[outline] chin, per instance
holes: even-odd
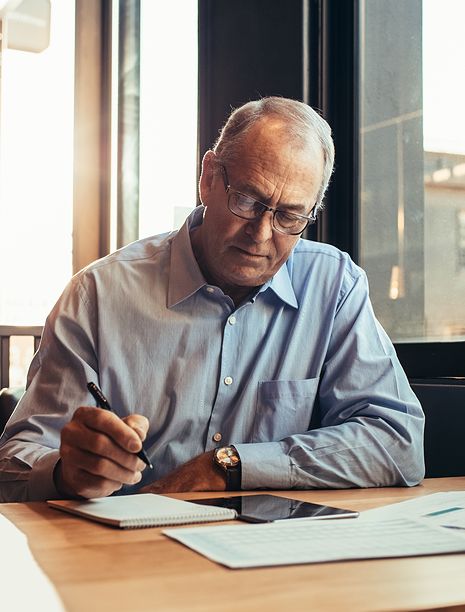
[[[273,275],[264,273],[258,275],[256,270],[248,272],[244,271],[241,272],[237,271],[233,271],[229,274],[223,270],[222,273],[223,277],[227,277],[228,282],[237,286],[242,287],[255,287],[264,284]]]

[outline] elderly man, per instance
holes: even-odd
[[[46,321],[41,346],[31,365],[26,392],[1,439],[0,490],[3,501],[81,496],[94,497],[139,491],[166,492],[202,490],[274,489],[416,485],[423,476],[423,415],[388,338],[373,314],[364,272],[335,247],[300,239],[301,233],[314,222],[332,172],[334,153],[329,126],[316,112],[301,102],[276,97],[248,103],[231,114],[214,149],[204,155],[200,185],[201,207],[196,208],[179,231],[141,240],[87,267],[72,280]],[[89,380],[99,384],[115,411],[98,410],[86,387]],[[142,443],[155,468],[149,470],[137,455]]]

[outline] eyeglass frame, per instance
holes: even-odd
[[[228,176],[227,170],[224,164],[220,164],[225,191],[228,196],[227,206],[230,212],[239,218],[249,221],[255,221],[261,218],[265,212],[272,212],[272,228],[282,234],[294,236],[302,234],[308,226],[316,222],[317,218],[316,213],[316,203],[312,208],[310,216],[301,215],[296,213],[285,213],[297,217],[306,221],[306,225],[302,229],[297,232],[287,232],[275,225],[275,218],[277,213],[285,211],[270,207],[254,197],[244,193],[231,187]],[[230,208],[230,197],[231,193],[235,193],[252,200],[257,204],[263,207],[262,212],[256,217],[243,217]]]

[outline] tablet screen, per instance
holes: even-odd
[[[300,501],[269,494],[258,494],[256,495],[190,500],[196,503],[230,508],[236,510],[239,519],[251,522],[270,522],[278,520],[295,519],[318,519],[358,517],[359,513],[355,511],[323,505]]]

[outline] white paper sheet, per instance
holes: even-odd
[[[382,520],[394,518],[408,518],[419,519],[431,524],[465,530],[465,491],[452,491],[448,492],[443,492],[417,497],[413,499],[362,512],[360,517],[364,520]]]
[[[162,532],[212,560],[232,568],[240,568],[362,559],[413,556],[460,552],[465,552],[465,535],[455,530],[448,530],[423,522],[400,518],[389,520],[375,521],[355,519],[341,519],[337,521],[297,522],[293,521],[258,525],[204,527],[193,529],[167,529]]]
[[[0,514],[0,540],[1,544],[0,565],[1,586],[0,601],[0,609],[10,612],[22,612],[30,610],[36,612],[63,612],[64,608],[60,599],[53,586],[35,561],[29,549],[26,537],[8,520]]]

